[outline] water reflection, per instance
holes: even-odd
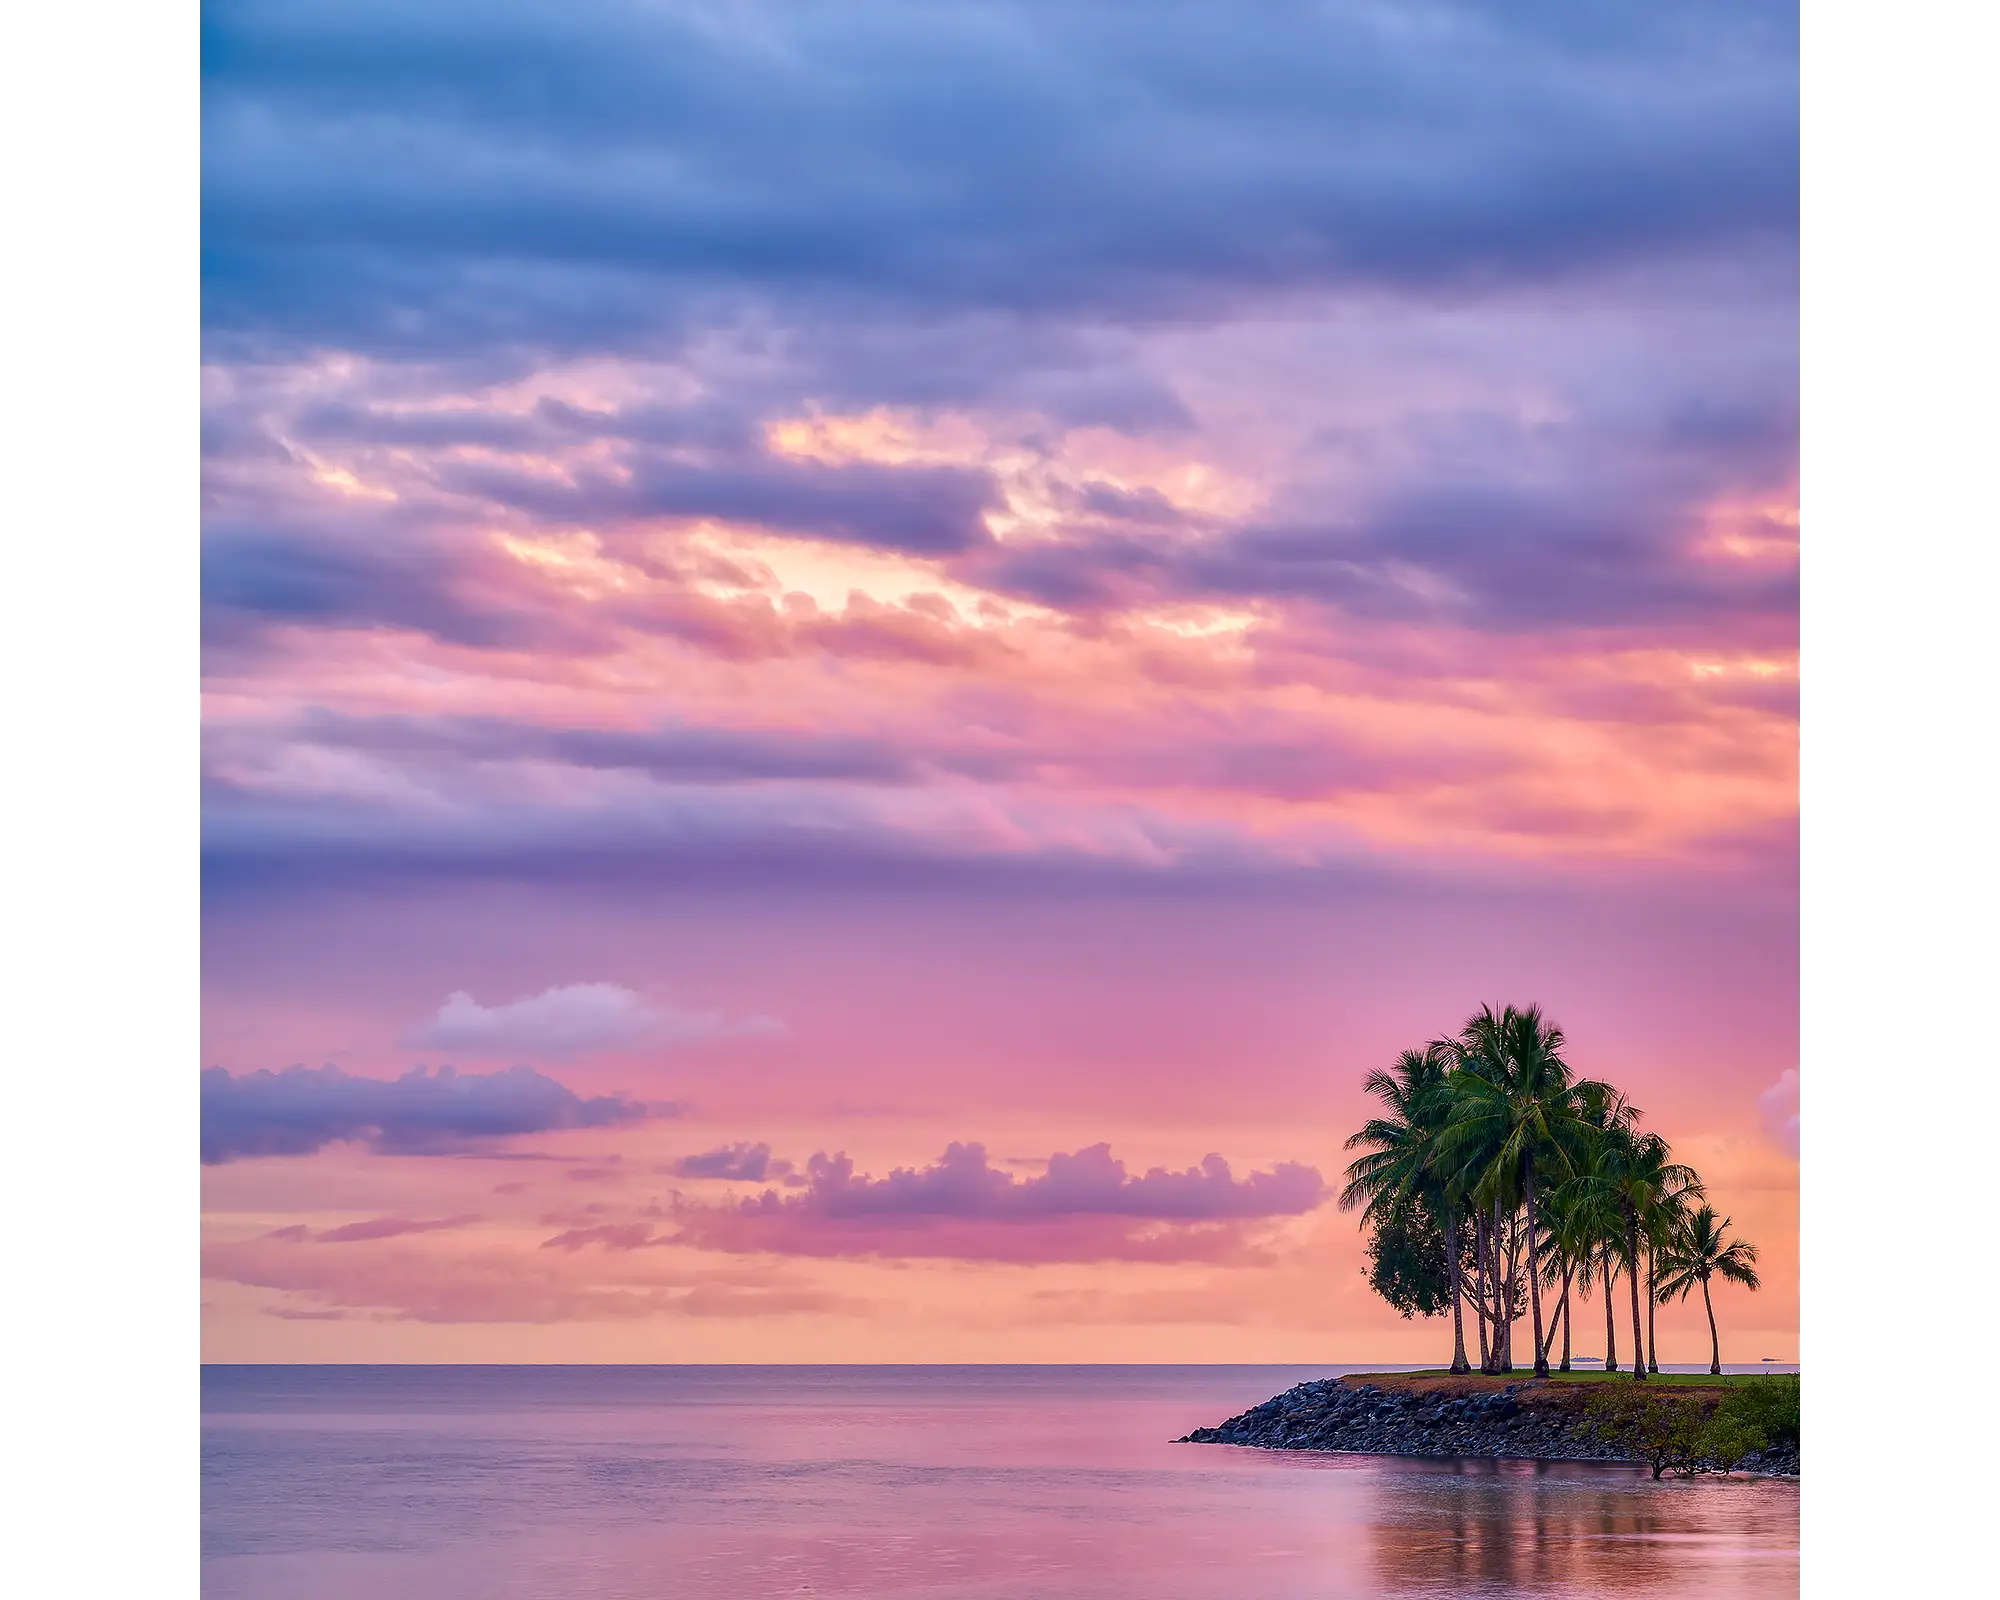
[[[1381,1462],[1371,1474],[1370,1557],[1377,1592],[1386,1595],[1760,1595],[1796,1591],[1797,1490],[1793,1485],[1745,1480],[1656,1483],[1641,1469],[1527,1462]]]

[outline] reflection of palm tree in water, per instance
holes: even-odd
[[[1647,1493],[1635,1474],[1564,1463],[1464,1460],[1382,1463],[1368,1527],[1375,1593],[1381,1595],[1514,1593],[1582,1597],[1660,1592],[1684,1580],[1681,1539],[1711,1537],[1715,1530],[1707,1500]]]

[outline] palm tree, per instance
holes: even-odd
[[[1470,1372],[1463,1334],[1459,1221],[1462,1199],[1452,1179],[1435,1161],[1437,1136],[1450,1116],[1452,1051],[1436,1041],[1422,1049],[1403,1051],[1392,1070],[1373,1069],[1364,1081],[1365,1090],[1381,1102],[1388,1115],[1370,1119],[1345,1145],[1368,1150],[1347,1167],[1348,1182],[1338,1201],[1342,1210],[1361,1208],[1364,1221],[1380,1221],[1398,1205],[1416,1200],[1432,1208],[1442,1221],[1451,1278],[1454,1342],[1452,1373]]]
[[[1579,1292],[1588,1295],[1601,1288],[1606,1317],[1606,1350],[1603,1369],[1613,1373],[1619,1370],[1615,1326],[1615,1305],[1611,1295],[1617,1269],[1614,1257],[1614,1242],[1603,1228],[1593,1227],[1594,1249],[1586,1253],[1580,1262],[1577,1281]]]
[[[1703,1196],[1700,1181],[1689,1167],[1670,1164],[1661,1169],[1657,1184],[1652,1185],[1642,1220],[1647,1266],[1647,1370],[1654,1375],[1658,1373],[1655,1309],[1659,1303],[1658,1278],[1662,1254],[1670,1248],[1675,1233],[1687,1223],[1690,1205]]]
[[[1536,1376],[1546,1377],[1559,1323],[1567,1368],[1574,1296],[1603,1290],[1606,1321],[1605,1369],[1618,1372],[1616,1278],[1623,1272],[1629,1294],[1635,1381],[1658,1372],[1656,1308],[1701,1282],[1711,1327],[1713,1370],[1719,1371],[1719,1343],[1708,1286],[1714,1272],[1756,1288],[1754,1247],[1727,1240],[1693,1170],[1675,1161],[1665,1139],[1640,1129],[1640,1113],[1609,1083],[1575,1079],[1563,1055],[1565,1038],[1536,1008],[1485,1007],[1455,1037],[1403,1053],[1391,1069],[1370,1073],[1365,1083],[1384,1111],[1346,1143],[1363,1151],[1348,1167],[1341,1209],[1360,1209],[1381,1240],[1391,1228],[1417,1238],[1426,1261],[1437,1237],[1446,1243],[1453,1313],[1453,1372],[1468,1372],[1463,1305],[1469,1296],[1477,1313],[1481,1372],[1511,1372],[1513,1325],[1532,1315]],[[1375,1286],[1402,1309],[1407,1289],[1384,1280]],[[1419,1304],[1434,1312],[1439,1283],[1417,1290]],[[1556,1297],[1545,1317],[1544,1289]]]
[[[1512,1325],[1518,1313],[1519,1290],[1515,1269],[1518,1253],[1516,1219],[1521,1203],[1518,1164],[1504,1158],[1505,1119],[1468,1116],[1474,1100],[1498,1092],[1495,1080],[1504,1076],[1504,1062],[1468,1051],[1461,1039],[1445,1043],[1454,1060],[1448,1119],[1437,1140],[1437,1162],[1467,1199],[1474,1226],[1474,1248],[1483,1373],[1512,1371]]]
[[[1587,1082],[1579,1087],[1579,1109],[1588,1129],[1583,1152],[1566,1187],[1565,1202],[1573,1208],[1578,1228],[1596,1241],[1596,1255],[1585,1254],[1580,1270],[1580,1286],[1587,1291],[1596,1283],[1603,1295],[1606,1324],[1604,1370],[1618,1372],[1614,1289],[1625,1241],[1621,1194],[1624,1147],[1642,1114],[1621,1092],[1601,1083]]]
[[[1588,1083],[1579,1097],[1585,1122],[1591,1126],[1576,1173],[1564,1187],[1564,1200],[1573,1207],[1579,1228],[1594,1240],[1596,1254],[1585,1255],[1577,1278],[1584,1289],[1601,1288],[1604,1293],[1604,1371],[1618,1371],[1618,1307],[1612,1298],[1624,1243],[1624,1209],[1618,1199],[1624,1166],[1621,1161],[1625,1137],[1640,1119],[1640,1110],[1615,1089]]]
[[[1651,1229],[1653,1215],[1667,1197],[1699,1193],[1699,1180],[1692,1168],[1672,1162],[1668,1141],[1656,1133],[1629,1134],[1616,1141],[1620,1178],[1620,1200],[1626,1228],[1626,1255],[1635,1347],[1634,1378],[1642,1381],[1647,1378],[1649,1364],[1656,1373],[1658,1364],[1647,1360],[1640,1310],[1639,1255],[1642,1235]]]
[[[1543,1260],[1546,1286],[1560,1292],[1550,1322],[1546,1345],[1554,1344],[1558,1323],[1562,1334],[1562,1355],[1557,1371],[1570,1371],[1570,1310],[1572,1291],[1588,1283],[1597,1236],[1588,1200],[1567,1183],[1550,1192],[1543,1209],[1546,1233]]]
[[[1589,1147],[1573,1181],[1602,1231],[1603,1278],[1607,1292],[1607,1359],[1612,1327],[1608,1288],[1616,1270],[1623,1269],[1629,1286],[1634,1349],[1633,1376],[1643,1382],[1647,1377],[1646,1350],[1639,1292],[1641,1218],[1647,1215],[1656,1186],[1671,1164],[1667,1144],[1656,1134],[1640,1134],[1636,1129],[1637,1111],[1607,1098],[1606,1109],[1615,1104],[1630,1115],[1609,1115],[1593,1130]]]
[[[1713,1207],[1704,1203],[1673,1233],[1662,1262],[1667,1274],[1657,1290],[1659,1300],[1683,1298],[1699,1283],[1711,1332],[1712,1352],[1710,1375],[1721,1375],[1719,1340],[1709,1287],[1711,1278],[1716,1275],[1754,1291],[1761,1287],[1755,1267],[1757,1248],[1747,1241],[1726,1239],[1732,1218],[1719,1218]]]
[[[1509,1005],[1497,1014],[1487,1005],[1468,1020],[1455,1043],[1454,1110],[1438,1141],[1444,1160],[1455,1165],[1468,1187],[1498,1202],[1518,1194],[1525,1209],[1525,1238],[1536,1377],[1548,1377],[1541,1294],[1538,1164],[1559,1179],[1568,1176],[1590,1130],[1584,1114],[1597,1089],[1586,1097],[1561,1054],[1566,1040],[1561,1030],[1545,1020],[1537,1005],[1521,1010]]]

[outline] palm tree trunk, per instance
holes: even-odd
[[[1493,1204],[1495,1223],[1494,1237],[1496,1280],[1500,1290],[1498,1305],[1499,1322],[1496,1353],[1498,1370],[1503,1373],[1513,1371],[1512,1344],[1514,1278],[1512,1269],[1515,1252],[1512,1238],[1507,1239],[1508,1249],[1505,1258],[1501,1254],[1501,1241],[1508,1231],[1503,1228],[1500,1201],[1496,1198]]]
[[[1491,1374],[1502,1370],[1503,1355],[1502,1350],[1503,1325],[1502,1308],[1503,1293],[1500,1266],[1498,1227],[1499,1226],[1497,1201],[1489,1210],[1485,1228],[1486,1248],[1485,1271],[1488,1298],[1487,1313],[1490,1320],[1490,1346],[1488,1363],[1484,1370]]]
[[[1528,1266],[1532,1329],[1535,1353],[1534,1373],[1537,1378],[1547,1378],[1549,1373],[1540,1293],[1536,1203],[1532,1154],[1528,1153],[1523,1162],[1527,1236]]]
[[[1708,1278],[1704,1275],[1701,1279],[1704,1297],[1704,1303],[1711,1331],[1712,1350],[1711,1375],[1721,1376],[1721,1368],[1719,1350],[1719,1340],[1710,1295]]]
[[[1561,1358],[1558,1370],[1564,1372],[1571,1372],[1571,1315],[1568,1297],[1566,1292],[1561,1310],[1563,1337]]]
[[[1546,1341],[1537,1345],[1538,1375],[1546,1377],[1547,1354],[1554,1343],[1559,1326],[1565,1317],[1571,1282],[1571,1269],[1565,1272],[1562,1291],[1550,1317]]]
[[[1448,1207],[1446,1213],[1447,1224],[1445,1232],[1450,1261],[1454,1339],[1454,1351],[1450,1371],[1454,1375],[1466,1373],[1470,1370],[1465,1347],[1462,1314],[1462,1268],[1455,1210]]]
[[[1481,1357],[1479,1370],[1483,1373],[1491,1371],[1489,1331],[1486,1242],[1485,1220],[1475,1205],[1472,1214],[1475,1233],[1475,1307],[1477,1314],[1477,1332]]]
[[[1613,1259],[1611,1242],[1607,1236],[1601,1247],[1602,1261],[1602,1283],[1607,1327],[1605,1367],[1606,1372],[1615,1372],[1619,1370],[1615,1337],[1615,1302],[1613,1296]]]
[[[1650,1373],[1658,1374],[1656,1320],[1657,1298],[1657,1262],[1653,1245],[1649,1239],[1647,1248],[1648,1280],[1647,1305],[1648,1367]]]
[[[1508,1290],[1507,1302],[1508,1322],[1506,1345],[1506,1371],[1514,1371],[1512,1336],[1518,1317],[1521,1259],[1521,1229],[1520,1214],[1517,1210],[1509,1213],[1507,1221],[1508,1253],[1506,1275]]]
[[[1647,1373],[1639,1290],[1639,1276],[1638,1241],[1636,1217],[1628,1212],[1627,1231],[1628,1280],[1630,1287],[1630,1305],[1634,1339],[1635,1358],[1633,1365],[1633,1376],[1636,1381],[1647,1381]]]

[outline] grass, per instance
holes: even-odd
[[[1797,1377],[1797,1374],[1769,1372],[1725,1374],[1718,1377],[1703,1373],[1661,1373],[1649,1374],[1647,1383],[1673,1386],[1726,1387],[1751,1386],[1768,1381],[1775,1376]],[[1593,1369],[1564,1372],[1551,1371],[1550,1381],[1566,1383],[1615,1381],[1633,1382],[1630,1369],[1613,1372]],[[1476,1372],[1470,1376],[1491,1376],[1498,1381],[1519,1382],[1533,1380],[1532,1366],[1508,1374],[1482,1375]],[[1419,1372],[1352,1376],[1417,1377],[1449,1377],[1448,1369],[1427,1369]]]
[[[1716,1375],[1659,1372],[1648,1374],[1647,1382],[1670,1385],[1717,1386],[1739,1387],[1753,1385],[1767,1381],[1774,1376],[1796,1376],[1792,1374],[1746,1373]],[[1633,1380],[1630,1371],[1611,1372],[1574,1370],[1568,1373],[1551,1371],[1551,1381],[1572,1382],[1578,1381]],[[1531,1367],[1527,1376],[1533,1376]]]

